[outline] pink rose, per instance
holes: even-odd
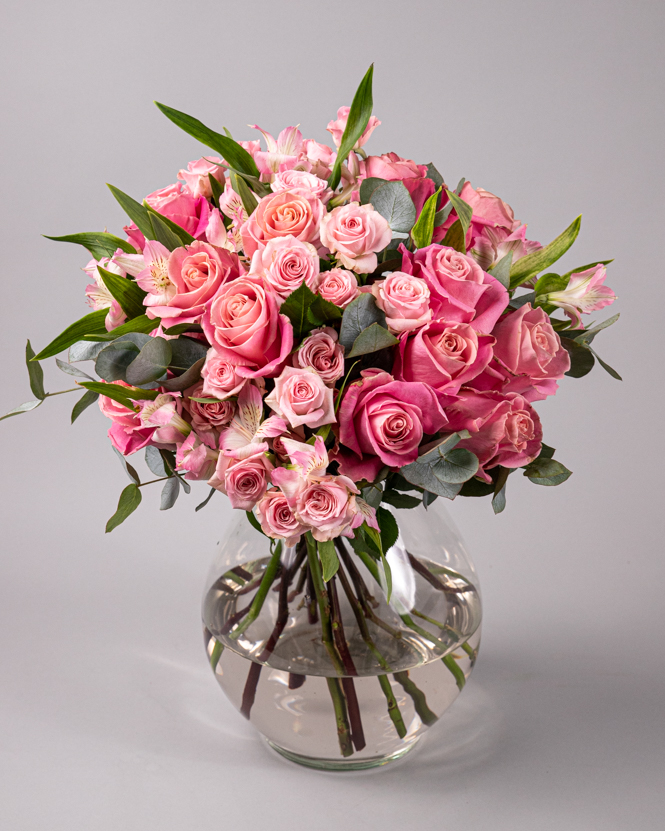
[[[573,273],[565,289],[547,294],[544,299],[550,304],[562,308],[565,313],[573,322],[571,328],[583,328],[580,313],[585,314],[597,311],[614,302],[616,295],[609,287],[603,285],[606,275],[606,269],[604,265],[598,264],[584,271]]]
[[[322,273],[318,289],[319,295],[324,299],[343,309],[351,303],[360,293],[356,276],[353,273],[341,268],[335,268]]]
[[[176,458],[176,466],[179,471],[186,471],[184,479],[193,480],[207,480],[214,474],[218,453],[207,445],[192,431],[185,441],[177,445]]]
[[[299,170],[292,169],[276,174],[271,186],[272,191],[276,193],[285,191],[298,190],[303,190],[308,191],[315,197],[320,199],[325,205],[333,195],[332,191],[328,186],[326,181],[311,173]]]
[[[215,403],[206,403],[192,400],[192,398],[203,398],[208,397],[204,392],[204,382],[199,383],[185,391],[183,398],[183,407],[189,414],[192,426],[196,432],[202,435],[210,446],[216,447],[216,439],[204,435],[221,429],[229,424],[236,412],[236,402],[230,399],[220,400]]]
[[[388,329],[395,334],[412,331],[420,328],[431,320],[432,314],[429,303],[430,297],[430,291],[425,280],[402,272],[398,271],[390,274],[384,279],[374,282],[371,287],[372,293],[376,300],[376,305],[385,312]]]
[[[415,205],[417,214],[421,212],[423,205],[435,191],[434,182],[428,178],[427,165],[418,165],[414,161],[402,158],[393,152],[379,156],[370,156],[365,160],[360,162],[361,179],[375,177],[390,181],[402,181],[409,192]]]
[[[164,304],[158,295],[149,294],[144,300],[148,316],[166,319],[169,326],[199,322],[205,308],[205,304],[214,296],[222,284],[233,280],[241,274],[241,267],[237,255],[202,242],[196,241],[190,245],[176,249],[170,254],[167,267],[168,279],[174,288]]]
[[[338,334],[332,327],[326,327],[313,330],[293,356],[293,367],[313,368],[327,385],[334,386],[335,382],[344,375],[344,349],[338,342]]]
[[[264,451],[260,449],[256,454],[240,459],[223,454],[219,456],[215,472],[208,482],[210,486],[224,493],[229,497],[232,507],[244,510],[252,510],[255,505],[263,496],[267,489],[269,474],[273,467]]]
[[[336,121],[330,121],[326,128],[331,134],[335,145],[338,149],[341,144],[343,134],[346,127],[350,110],[349,106],[343,106],[338,109]],[[357,150],[363,146],[369,138],[373,132],[381,123],[376,117],[370,116],[367,126],[362,134],[351,150]]]
[[[478,334],[469,324],[450,323],[438,319],[421,329],[415,335],[401,340],[396,360],[394,373],[397,378],[407,381],[420,381],[439,391],[454,394],[458,392],[459,388],[480,374],[486,367],[492,358],[492,349],[495,339],[491,336]]]
[[[308,529],[298,521],[284,493],[278,489],[271,489],[266,492],[256,506],[256,515],[264,533],[271,538],[283,538],[287,546],[294,546]]]
[[[142,423],[138,413],[126,407],[113,399],[106,396],[100,395],[98,401],[101,412],[113,422],[108,434],[112,444],[119,452],[126,456],[134,453],[150,444],[155,431],[154,427],[146,426]],[[125,387],[131,386],[119,380],[110,383]]]
[[[447,421],[437,393],[424,383],[397,381],[386,372],[379,370],[366,370],[361,373],[362,379],[350,385],[342,401],[339,412],[339,441],[343,446],[335,457],[341,463],[341,471],[357,481],[364,478],[372,482],[382,467],[399,468],[415,460],[423,435],[435,435],[443,428]]]
[[[318,286],[320,266],[318,253],[314,246],[290,235],[273,239],[258,249],[253,256],[250,274],[261,274],[283,301],[304,282],[315,293]]]
[[[245,253],[248,257],[252,257],[261,244],[265,244],[272,239],[291,235],[305,242],[317,243],[321,221],[326,209],[320,199],[303,189],[295,191],[285,191],[263,197],[255,210],[240,230]]]
[[[211,211],[210,203],[202,196],[195,196],[183,189],[181,183],[176,183],[155,192],[145,197],[145,201],[156,211],[177,224],[197,239],[203,236],[208,223]]]
[[[496,341],[494,348],[495,359],[484,374],[474,382],[473,386],[479,389],[494,389],[522,394],[529,402],[541,400],[555,393],[558,386],[557,382],[570,367],[570,357],[552,327],[548,316],[542,308],[532,309],[529,303],[519,309],[503,317],[492,331]]]
[[[196,197],[202,196],[207,199],[212,198],[212,189],[209,178],[209,174],[222,185],[224,185],[225,177],[223,168],[213,162],[221,163],[221,159],[215,156],[210,156],[210,162],[204,158],[189,162],[187,170],[181,169],[178,174],[178,178],[184,181],[186,190]]]
[[[321,242],[334,254],[344,267],[359,273],[369,273],[375,270],[377,265],[376,253],[384,249],[392,239],[392,232],[386,219],[369,205],[361,205],[356,202],[335,208],[323,218],[321,225]]]
[[[237,374],[244,377],[274,376],[278,374],[293,346],[293,330],[289,319],[284,315],[279,314],[279,304],[277,295],[261,277],[243,276],[222,286],[207,307],[202,319],[202,325],[207,338],[223,358],[237,364]]]
[[[538,415],[523,396],[513,393],[503,394],[492,391],[480,392],[463,387],[457,401],[446,408],[449,420],[448,428],[455,431],[466,429],[472,434],[470,438],[459,443],[458,447],[464,447],[476,454],[480,463],[479,475],[489,482],[491,478],[484,472],[498,465],[508,468],[522,467],[535,459],[540,454],[542,438],[542,427]]]
[[[293,431],[289,431],[273,438],[270,443],[272,450],[280,461],[285,462],[289,460],[289,451],[284,443],[284,439],[304,443],[306,439],[303,426]]]
[[[327,541],[342,535],[352,537],[352,530],[362,524],[364,517],[360,512],[356,503],[356,495],[359,491],[348,477],[327,475],[316,479],[305,485],[295,498],[295,514],[301,523],[309,528],[314,538],[319,541]]]
[[[509,303],[508,291],[493,277],[482,270],[472,257],[464,255],[449,247],[434,244],[411,253],[401,244],[399,249],[402,254],[402,271],[423,278],[431,291],[430,305],[435,319],[442,318],[450,322],[470,323],[478,332],[489,333]]]
[[[201,373],[203,381],[202,397],[214,397],[222,400],[237,395],[248,380],[237,373],[237,364],[220,356],[216,349],[212,348],[208,352]]]
[[[287,366],[276,380],[274,390],[265,398],[265,403],[294,428],[305,424],[312,429],[335,422],[333,392],[314,369]]]

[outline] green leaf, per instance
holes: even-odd
[[[425,490],[423,493],[422,502],[423,505],[426,510],[438,497],[438,495]]]
[[[113,446],[112,447],[113,450],[118,457],[124,469],[131,481],[138,485],[140,484],[140,479],[138,474],[134,467],[126,460],[125,456]]]
[[[399,530],[397,522],[391,511],[380,506],[376,511],[376,516],[380,529],[381,545],[384,555],[394,546],[397,541],[399,534]]]
[[[398,509],[409,509],[414,508],[421,504],[421,499],[390,489],[386,489],[381,500],[387,503]]]
[[[468,430],[464,429],[450,434],[444,437],[435,445],[430,447],[419,457],[418,462],[433,463],[450,452],[461,441],[470,438],[470,434]]]
[[[158,392],[154,390],[141,389],[134,387],[126,387],[114,384],[99,382],[81,382],[80,386],[91,391],[112,399],[135,411],[134,401],[149,400],[153,400],[157,398]]]
[[[444,186],[444,182],[443,178],[432,162],[427,165],[427,178],[431,179],[437,189]]]
[[[248,215],[248,216],[252,214],[258,205],[258,203],[255,197],[242,177],[232,172],[230,174],[231,182],[233,189],[240,197],[244,208]]]
[[[246,511],[246,513],[248,520],[253,527],[263,535],[266,536],[262,529],[260,524],[258,520],[252,511]]]
[[[317,294],[308,309],[308,321],[318,328],[323,325],[336,322],[335,321],[341,320],[343,312],[339,307]]]
[[[573,274],[582,272],[594,267],[598,265],[608,265],[614,261],[613,259],[603,261],[598,261],[591,263],[575,268],[570,271],[565,273],[563,276],[570,278]]]
[[[443,246],[447,246],[453,248],[462,254],[466,254],[466,248],[465,235],[460,221],[458,218],[450,227],[441,243]]]
[[[98,400],[99,396],[98,394],[87,390],[82,397],[77,402],[74,407],[71,414],[71,423],[73,424],[84,411]]]
[[[70,347],[68,356],[70,363],[94,360],[101,349],[106,346],[106,341],[90,341],[82,340],[77,342]]]
[[[201,359],[205,359],[208,351],[208,346],[203,342],[186,337],[182,337],[175,340],[168,341],[171,348],[171,360],[169,367],[172,371],[181,373],[188,370]]]
[[[385,314],[377,307],[373,296],[368,293],[362,293],[348,305],[343,314],[340,333],[339,341],[344,347],[347,354],[351,351],[358,336],[375,322],[385,328],[386,324]]]
[[[167,217],[161,214],[144,201],[143,205],[149,213],[149,217],[154,230],[155,225],[152,218],[157,217],[161,223],[167,227],[180,241],[180,246],[192,244],[196,239],[182,227]]]
[[[553,459],[539,458],[524,468],[524,476],[528,477],[533,483],[548,486],[555,486],[567,480],[573,473],[559,462]]]
[[[171,362],[172,352],[170,342],[163,338],[157,337],[149,340],[134,359],[128,366],[126,372],[126,381],[136,386],[156,381],[164,375]]]
[[[614,378],[617,380],[621,381],[623,380],[619,373],[610,366],[604,361],[600,357],[595,351],[589,348],[589,349],[595,357],[595,358],[604,370]]]
[[[173,477],[165,482],[164,486],[161,493],[160,506],[160,510],[167,510],[173,507],[179,495],[180,489],[180,483],[177,477]]]
[[[351,107],[331,175],[327,183],[331,189],[335,190],[340,182],[342,165],[365,130],[372,114],[373,103],[372,92],[373,65],[372,63],[356,91]]]
[[[129,319],[132,319],[144,315],[145,311],[143,300],[147,295],[147,292],[140,288],[136,282],[113,273],[98,265],[97,268],[101,275],[105,286],[118,303]]]
[[[97,342],[106,341],[111,342],[127,334],[136,333],[149,334],[159,326],[160,322],[159,318],[154,319],[146,316],[148,315],[141,315],[107,333],[105,327],[103,333],[95,333],[94,338]],[[94,340],[91,335],[90,340]],[[100,310],[105,312],[108,310]]]
[[[461,199],[457,193],[446,190],[446,193],[450,200],[461,224],[465,236],[470,226],[473,213],[473,209],[468,203]]]
[[[151,472],[159,478],[163,478],[172,474],[167,471],[165,464],[159,449],[151,445],[147,445],[145,453],[145,462]]]
[[[119,380],[126,381],[126,372],[129,365],[138,355],[140,350],[138,346],[130,342],[121,340],[110,343],[99,353],[95,362],[95,372],[105,381],[110,382]]]
[[[507,289],[510,287],[510,271],[512,263],[513,253],[511,250],[495,264],[488,272],[492,276],[496,279]]]
[[[197,324],[185,323],[183,324],[178,324],[175,326],[163,329],[164,333],[171,336],[178,336],[190,332],[195,332],[200,333],[203,331],[201,326]]]
[[[142,499],[142,495],[140,490],[136,484],[130,484],[122,491],[116,512],[109,520],[106,525],[106,533],[109,533],[126,520],[128,516],[136,510],[140,504]]]
[[[68,363],[56,358],[56,364],[60,370],[67,374],[71,376],[78,377],[82,377],[92,381],[96,379]]]
[[[94,259],[99,260],[105,257],[112,257],[119,247],[127,254],[137,254],[136,250],[127,241],[106,232],[86,232],[69,235],[57,236],[42,235],[49,240],[67,242],[81,245],[88,250]]]
[[[452,450],[448,453],[436,463],[437,477],[448,483],[455,484],[461,484],[476,474],[478,467],[478,459],[471,451],[465,448],[457,448]]]
[[[517,310],[528,303],[535,304],[535,292],[531,291],[518,297],[512,297],[509,304],[509,308],[513,310]]]
[[[593,367],[594,363],[594,356],[588,347],[580,345],[577,342],[566,337],[560,337],[561,345],[568,351],[571,361],[571,367],[565,374],[568,376],[576,378],[582,377],[589,373]]]
[[[538,459],[550,459],[554,457],[555,449],[549,446],[542,442],[541,446],[541,450]]]
[[[219,209],[220,198],[223,194],[225,189],[224,184],[219,182],[218,179],[213,176],[210,172],[208,176],[211,189],[212,193],[212,198],[215,206]]]
[[[398,339],[378,323],[374,323],[362,331],[355,340],[351,351],[346,357],[351,358],[366,354],[372,353],[398,344]]]
[[[333,540],[328,541],[317,541],[317,547],[322,566],[323,578],[324,582],[329,582],[339,569],[339,561]]]
[[[543,271],[555,262],[571,247],[578,235],[581,224],[581,216],[578,216],[567,229],[548,245],[543,248],[517,260],[512,266],[510,286],[512,290],[533,276]]]
[[[148,213],[153,230],[153,238],[166,247],[170,252],[182,246],[182,242],[178,235],[166,225],[158,215],[153,213]]]
[[[506,486],[511,470],[501,467],[498,473],[494,488],[494,492],[492,500],[492,506],[495,514],[499,514],[505,509],[506,503]]]
[[[216,488],[211,488],[209,493],[205,500],[196,507],[195,510],[197,512],[206,506],[212,497],[216,492]]]
[[[475,477],[473,477],[464,483],[459,493],[461,496],[470,497],[483,497],[493,493],[494,491],[494,482],[487,483]]]
[[[22,404],[0,417],[0,421],[10,417],[24,413],[32,410],[36,408],[42,404],[43,399],[38,400],[26,402]]]
[[[394,473],[390,476],[389,483],[389,487],[395,490],[408,492],[409,491],[417,491],[421,489],[406,480],[398,473]]]
[[[409,233],[416,220],[416,208],[410,195],[402,181],[390,181],[373,190],[370,201],[374,209],[387,220],[393,232]]]
[[[205,356],[196,362],[182,374],[173,378],[160,381],[160,386],[170,392],[183,391],[192,386],[200,380],[201,376],[201,371],[205,362]]]
[[[369,177],[362,181],[359,189],[360,201],[362,205],[371,203],[374,191],[388,183],[388,180],[376,177]]]
[[[411,235],[416,248],[423,248],[431,244],[433,233],[438,200],[441,189],[438,189],[433,195],[429,197],[411,231]]]
[[[229,165],[243,173],[258,178],[260,174],[252,157],[249,153],[230,137],[221,135],[207,127],[197,119],[160,103],[154,102],[160,111],[176,125],[202,143],[219,153]]]
[[[107,185],[122,208],[147,239],[152,240],[155,238],[148,210],[142,205],[131,197],[115,187],[107,183]]]
[[[109,309],[100,309],[85,316],[70,326],[66,329],[36,356],[34,360],[39,361],[52,357],[60,353],[87,335],[106,333],[104,322]]]
[[[26,345],[25,356],[29,377],[30,388],[33,393],[38,399],[43,400],[46,396],[43,383],[44,376],[42,368],[38,361],[33,361],[35,354],[32,348],[29,339]]]
[[[368,486],[362,489],[362,497],[372,508],[378,508],[382,500],[383,494],[383,489],[381,483],[377,483]]]
[[[572,338],[575,341],[583,345],[589,345],[594,339],[597,334],[604,329],[607,328],[617,322],[620,316],[620,312],[611,317],[592,328]]]
[[[280,313],[287,315],[292,324],[294,333],[294,345],[299,342],[312,327],[308,320],[308,311],[314,301],[315,296],[304,281],[299,288],[294,291],[287,298],[280,308]]]
[[[541,276],[536,283],[534,289],[536,300],[541,296],[554,292],[565,290],[569,282],[569,278],[553,273],[548,273]]]

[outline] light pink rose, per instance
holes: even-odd
[[[284,493],[279,489],[271,489],[266,492],[256,506],[256,515],[263,531],[266,535],[274,539],[283,538],[287,546],[294,546],[308,529],[298,521]]]
[[[319,274],[320,270],[319,258],[316,248],[312,245],[290,235],[269,240],[266,245],[259,248],[253,256],[250,273],[263,276],[283,301],[304,282],[312,292],[316,292],[320,278]]]
[[[449,420],[448,428],[455,431],[466,429],[472,434],[470,438],[459,443],[457,447],[465,447],[477,455],[480,465],[479,473],[487,482],[492,481],[485,471],[499,465],[508,468],[522,467],[535,459],[540,454],[542,438],[542,427],[538,415],[523,396],[513,393],[503,394],[492,391],[480,392],[463,387],[457,401],[446,408]]]
[[[567,316],[574,322],[571,328],[583,328],[580,313],[587,314],[597,311],[614,302],[616,295],[609,287],[603,285],[606,275],[606,269],[604,265],[598,264],[584,271],[573,273],[566,288],[562,290],[548,293],[544,298],[547,303],[562,308]]]
[[[195,197],[202,196],[209,200],[212,196],[212,189],[209,178],[209,174],[222,185],[224,185],[225,177],[223,168],[219,166],[221,159],[215,156],[209,156],[210,161],[204,158],[192,161],[188,165],[186,170],[181,169],[178,174],[178,178],[184,181],[186,189]]]
[[[343,309],[351,303],[360,293],[356,276],[351,272],[341,268],[335,268],[321,274],[321,280],[318,287],[318,294],[326,300]]]
[[[313,368],[327,385],[334,386],[335,382],[344,375],[344,348],[339,344],[337,331],[330,327],[324,327],[312,331],[293,356],[293,366],[304,368],[308,367]]]
[[[261,277],[243,276],[222,286],[207,307],[202,319],[202,326],[209,341],[222,357],[237,365],[236,371],[240,376],[253,378],[262,376],[273,377],[279,373],[293,346],[293,330],[289,319],[284,315],[279,314],[279,300],[275,292]]]
[[[401,244],[399,250],[402,254],[402,271],[423,278],[431,291],[430,305],[435,319],[442,318],[450,322],[470,323],[478,332],[490,333],[509,301],[507,290],[493,277],[482,270],[472,257],[464,255],[449,247],[433,244],[411,253]]]
[[[208,446],[192,431],[185,441],[177,445],[176,456],[176,466],[179,471],[186,471],[185,479],[197,481],[202,480],[208,480],[214,473],[217,460],[219,454]]]
[[[319,541],[328,541],[341,535],[351,537],[354,529],[363,523],[364,517],[356,504],[356,495],[359,491],[348,477],[327,475],[309,482],[295,497],[295,514],[302,524],[310,529],[313,537]]]
[[[355,201],[347,205],[336,207],[323,218],[321,225],[321,242],[334,254],[344,267],[358,273],[369,273],[375,270],[377,265],[376,253],[384,249],[392,239],[392,232],[386,219],[369,205],[361,205]]]
[[[203,381],[203,397],[213,397],[223,400],[237,395],[248,380],[237,373],[237,363],[222,357],[213,347],[208,352],[201,373]]]
[[[267,489],[270,471],[274,468],[264,451],[260,449],[256,454],[245,458],[239,459],[223,454],[219,456],[215,472],[208,482],[210,486],[224,493],[229,497],[232,507],[244,510],[252,510],[255,505],[263,496]]]
[[[432,313],[430,306],[430,290],[425,280],[402,272],[398,271],[390,274],[384,279],[372,283],[371,290],[377,306],[385,312],[388,329],[395,334],[412,331],[422,327],[432,319]]]
[[[252,257],[261,244],[265,244],[272,239],[291,235],[305,242],[311,242],[316,245],[318,241],[320,225],[325,212],[325,207],[321,201],[307,190],[294,190],[281,192],[263,197],[253,213],[240,229],[245,255]]]
[[[360,173],[359,180],[374,177],[390,181],[402,181],[409,192],[416,208],[417,215],[419,215],[425,202],[435,191],[434,182],[428,178],[427,165],[418,165],[414,161],[402,158],[393,152],[379,156],[370,156],[365,160],[360,162]]]
[[[274,390],[265,398],[265,403],[294,428],[304,424],[313,429],[336,421],[334,410],[333,393],[316,370],[309,367],[303,368],[287,366],[276,380]]]
[[[114,447],[125,456],[136,452],[151,443],[155,428],[150,426],[145,426],[141,421],[138,412],[129,409],[113,399],[106,396],[100,395],[98,402],[101,412],[113,422],[112,426],[107,433]],[[119,386],[129,387],[130,385],[122,381],[109,382]]]
[[[401,339],[396,358],[394,373],[397,378],[406,381],[420,381],[441,392],[456,394],[461,386],[468,383],[485,369],[492,358],[492,347],[496,340],[492,336],[479,334],[469,324],[449,323],[441,319],[428,324],[413,336]]]
[[[341,144],[343,134],[346,127],[350,110],[349,106],[343,106],[338,109],[336,121],[330,121],[326,128],[331,134],[335,145],[338,149]],[[352,150],[357,150],[363,146],[369,138],[373,132],[381,123],[376,117],[371,116],[363,133],[353,146]]]
[[[210,217],[211,205],[203,196],[194,196],[183,188],[180,182],[161,189],[145,197],[145,201],[158,213],[174,222],[196,238],[203,238]]]
[[[167,266],[168,280],[173,288],[164,304],[158,295],[150,294],[144,299],[148,317],[156,317],[167,320],[169,326],[199,322],[204,311],[205,305],[215,294],[223,283],[231,282],[240,275],[242,268],[236,254],[196,240],[190,245],[175,249],[169,256]]]
[[[203,437],[208,445],[216,448],[216,437],[212,437],[208,434],[218,431],[230,423],[236,411],[236,402],[231,399],[220,400],[215,403],[207,403],[191,400],[195,398],[206,398],[203,381],[185,391],[183,398],[183,407],[190,415],[192,428]]]
[[[291,430],[273,438],[270,443],[272,450],[279,460],[283,462],[288,461],[289,455],[288,449],[284,443],[284,439],[304,443],[306,439],[303,426],[292,431]]]
[[[529,402],[541,400],[555,393],[558,387],[557,379],[561,379],[570,367],[570,357],[561,343],[559,336],[552,328],[549,317],[542,308],[532,309],[529,303],[503,317],[492,331],[496,341],[493,361],[485,372],[474,381],[473,386],[479,389],[493,389],[522,394]]]
[[[372,482],[384,465],[396,469],[414,461],[418,455],[418,449],[424,435],[435,435],[446,425],[447,419],[440,402],[444,400],[425,383],[398,381],[386,372],[379,370],[366,370],[361,373],[362,378],[349,386],[339,409],[339,441],[343,446],[334,457],[340,462],[341,471],[356,481],[364,478]]]
[[[128,273],[114,258],[125,253],[119,248],[112,258],[104,257],[97,261],[92,258],[84,268],[85,273],[95,282],[86,286],[85,292],[89,305],[95,310],[107,308],[108,312],[105,321],[105,327],[109,332],[116,328],[126,321],[127,316],[113,296],[106,287],[103,276],[98,269],[98,266],[125,279]]]
[[[309,191],[315,197],[320,199],[325,205],[333,195],[332,191],[328,186],[326,181],[311,173],[299,170],[293,169],[276,174],[271,186],[272,191],[276,193],[285,191],[298,190],[302,190]]]

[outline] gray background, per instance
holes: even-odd
[[[665,17],[662,2],[566,0],[495,2],[108,2],[2,3],[2,312],[2,412],[31,397],[22,363],[26,336],[39,348],[84,312],[85,252],[39,236],[123,226],[123,215],[103,184],[107,181],[138,197],[168,184],[202,148],[166,120],[151,103],[155,98],[249,139],[249,121],[273,132],[299,122],[304,134],[326,142],[325,125],[350,98],[369,63],[375,60],[375,114],[383,121],[367,149],[434,162],[453,186],[462,175],[506,199],[544,244],[583,212],[582,234],[565,267],[615,256],[608,282],[620,296],[621,322],[596,340],[598,350],[626,379],[620,384],[598,368],[584,380],[565,379],[556,398],[540,405],[547,439],[575,475],[557,489],[536,488],[521,477],[511,477],[506,513],[495,519],[487,500],[458,500],[450,507],[476,558],[486,606],[484,644],[472,681],[422,751],[403,766],[353,778],[319,774],[273,759],[219,692],[203,656],[199,619],[200,592],[214,546],[231,514],[221,497],[196,516],[193,509],[205,487],[167,513],[158,513],[158,493],[146,493],[139,513],[108,537],[102,531],[127,480],[104,437],[108,422],[94,409],[68,427],[73,395],[54,399],[35,412],[2,423],[2,553],[0,576],[0,826],[12,831],[218,828],[327,829],[642,829],[662,829],[665,670],[663,656],[663,279],[663,45]],[[66,389],[71,380],[48,365],[47,390]]]

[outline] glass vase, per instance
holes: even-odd
[[[393,510],[400,535],[386,557],[389,569],[366,551],[356,551],[344,536],[335,541],[340,570],[324,584],[315,546],[308,546],[304,536],[296,546],[277,545],[252,527],[242,512],[219,544],[204,592],[203,619],[205,646],[216,680],[232,703],[255,726],[273,749],[294,762],[326,770],[364,769],[383,765],[408,753],[453,702],[466,683],[477,656],[480,637],[481,601],[474,568],[460,535],[439,499],[426,509]]]

